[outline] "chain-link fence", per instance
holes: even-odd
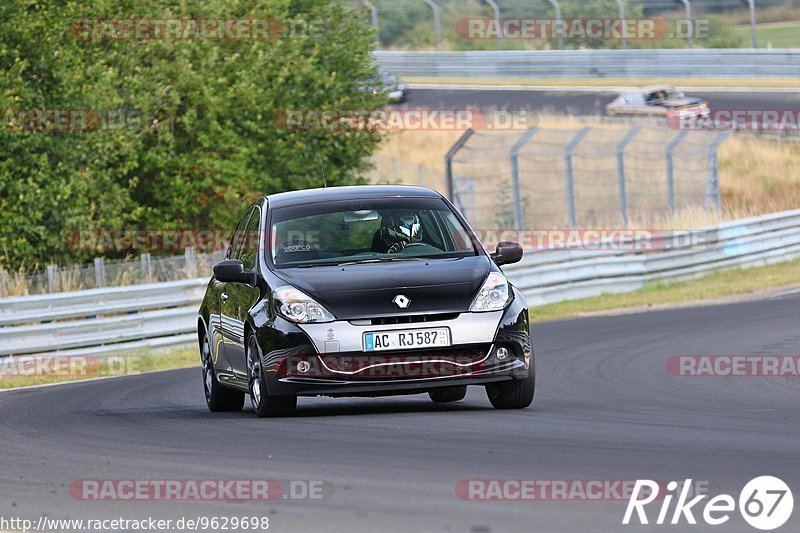
[[[344,3],[366,19],[378,33],[378,47],[384,49],[424,50],[481,49],[519,49],[531,46],[530,42],[523,39],[484,38],[466,43],[460,30],[468,19],[558,19],[567,20],[579,18],[634,20],[640,17],[667,17],[691,22],[683,25],[692,29],[678,32],[668,40],[673,46],[746,47],[771,47],[770,34],[759,39],[759,24],[790,20],[800,7],[800,2],[792,0],[604,0],[589,2],[582,0],[449,0],[345,0]],[[702,17],[719,17],[728,16],[718,20],[722,26],[732,21],[738,28],[712,28],[713,33],[707,36],[693,26]],[[648,47],[646,43],[635,39],[628,43],[624,38],[613,43],[601,39],[591,43],[591,47]],[[575,46],[567,39],[550,38],[546,40],[549,47],[560,49]]]
[[[43,268],[36,268],[31,272],[11,272],[0,269],[0,297],[19,296],[127,285],[161,282],[210,276],[214,264],[224,258],[224,251],[197,254],[192,247],[186,249],[184,255],[164,256],[153,256],[148,253],[122,260],[107,260],[97,257],[92,264],[66,266],[48,265]]]
[[[615,226],[646,222],[672,215],[685,208],[720,209],[720,198],[717,150],[728,134],[708,131],[677,131],[660,127],[636,125],[624,128],[588,127],[568,129],[533,128],[523,132],[466,132],[449,152],[446,172],[450,197],[473,226],[486,228],[567,227]]]

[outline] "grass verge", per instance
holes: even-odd
[[[588,78],[485,78],[463,77],[412,77],[403,77],[405,82],[413,84],[474,85],[495,86],[511,85],[516,86],[545,87],[636,87],[665,84],[685,88],[722,88],[795,89],[800,85],[800,78],[620,78],[608,78],[604,77]]]
[[[125,375],[133,375],[148,372],[196,366],[200,366],[198,350],[196,346],[182,348],[138,351],[116,354],[73,356],[24,356],[0,358],[0,390],[20,387],[77,381],[96,378]]]
[[[638,291],[621,294],[610,294],[530,308],[531,322],[538,322],[628,310],[645,310],[679,304],[687,304],[704,302],[731,297],[758,294],[769,290],[800,283],[800,259],[788,262],[766,266],[717,272],[701,278],[678,282],[653,282]]]

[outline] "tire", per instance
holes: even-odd
[[[528,370],[528,377],[525,379],[488,385],[486,387],[487,396],[492,406],[498,409],[522,409],[530,406],[533,400],[535,391],[535,372],[533,355],[531,356],[530,363]]]
[[[269,395],[260,358],[260,354],[256,337],[251,333],[248,338],[247,349],[247,355],[249,363],[249,369],[250,395],[253,408],[259,418],[292,416],[296,412],[297,396],[292,395],[282,396]]]
[[[225,387],[219,383],[214,370],[209,343],[204,334],[203,348],[201,356],[203,365],[203,379],[205,396],[208,408],[212,412],[230,412],[243,410],[244,402],[244,393]]]
[[[430,398],[433,402],[440,403],[453,402],[463,400],[466,395],[467,389],[466,384],[462,386],[457,386],[434,389],[428,392]]]

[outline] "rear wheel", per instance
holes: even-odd
[[[433,402],[440,403],[453,402],[463,400],[466,395],[467,389],[466,385],[462,386],[457,386],[440,388],[432,390],[428,392],[430,398]]]
[[[224,387],[218,381],[214,370],[212,357],[208,340],[204,337],[202,352],[201,356],[203,365],[203,379],[205,396],[208,408],[213,412],[223,412],[238,411],[242,409],[244,404],[244,393]]]
[[[296,410],[297,396],[281,396],[269,395],[261,362],[257,339],[253,333],[248,337],[247,354],[249,365],[249,375],[251,401],[254,410],[260,418],[269,417],[284,417],[293,415]]]
[[[528,377],[525,379],[487,385],[486,390],[488,398],[493,407],[500,409],[521,409],[530,406],[534,398],[535,386],[535,372],[533,355],[531,356],[530,363],[528,370]]]

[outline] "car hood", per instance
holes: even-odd
[[[340,320],[348,320],[390,316],[468,312],[471,303],[491,269],[490,259],[483,255],[462,258],[388,263],[377,263],[343,266],[280,269],[274,272],[278,277],[309,295],[328,309]],[[392,301],[401,294],[411,301],[406,308],[401,308]]]

